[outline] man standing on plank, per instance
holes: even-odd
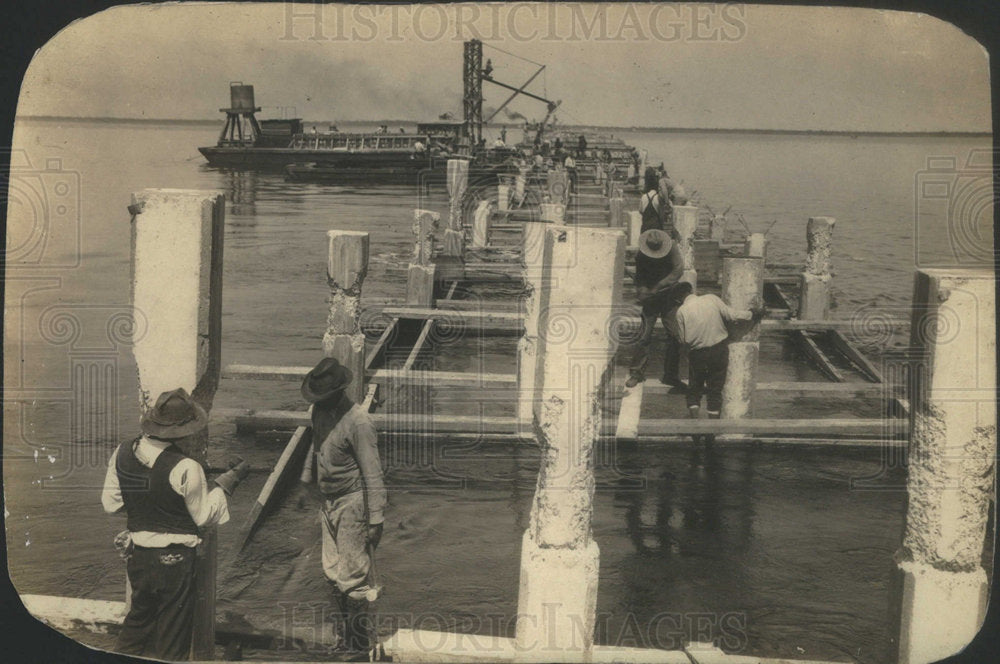
[[[248,463],[241,460],[231,470],[217,478],[211,489],[201,465],[183,453],[174,442],[202,432],[208,425],[208,414],[182,389],[162,393],[141,421],[142,437],[117,447],[109,462],[102,495],[103,508],[109,513],[126,512],[128,529],[116,537],[116,544],[127,561],[127,575],[132,590],[130,606],[114,649],[118,652],[170,660],[188,660],[190,653],[195,602],[195,549],[200,542],[199,529],[229,521],[227,498],[249,471]]]
[[[642,233],[638,240],[639,249],[635,261],[635,283],[638,302],[642,307],[641,335],[636,345],[630,369],[630,375],[625,384],[628,389],[645,380],[645,370],[649,360],[653,331],[658,317],[661,321],[666,331],[664,370],[661,382],[683,392],[685,386],[679,377],[679,347],[675,331],[674,314],[677,305],[669,296],[671,288],[678,282],[684,271],[684,261],[679,248],[666,231],[656,228],[650,228]]]
[[[349,655],[367,659],[371,644],[373,621],[369,614],[369,593],[372,589],[369,578],[374,550],[381,538],[387,497],[377,443],[377,431],[367,412],[346,395],[345,389],[353,379],[352,371],[333,358],[324,358],[305,378],[301,387],[302,397],[312,405],[312,435],[317,485],[323,496],[321,511],[322,531],[322,561],[325,577],[336,586],[336,598],[345,622],[344,644]]]
[[[702,395],[707,393],[707,413],[709,418],[717,419],[721,416],[722,392],[728,368],[728,346],[729,332],[727,324],[738,321],[758,321],[764,317],[766,311],[763,307],[751,310],[735,310],[714,294],[695,295],[690,283],[680,282],[672,289],[670,297],[678,308],[675,315],[679,342],[688,348],[689,378],[686,400],[690,418],[699,418]],[[705,435],[705,442],[712,442],[715,435]],[[695,435],[695,442],[700,442],[701,436]]]

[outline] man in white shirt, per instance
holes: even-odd
[[[740,321],[757,321],[764,317],[765,311],[763,307],[747,310],[738,310],[731,307],[715,294],[695,295],[690,283],[680,282],[671,290],[671,297],[679,306],[676,312],[677,335],[680,343],[688,348],[689,377],[686,400],[690,417],[698,419],[702,395],[707,394],[707,413],[709,418],[718,419],[721,413],[722,393],[728,368],[728,342],[730,334],[728,324]],[[711,442],[715,436],[705,436],[706,442]],[[701,438],[695,435],[695,442]]]
[[[215,480],[216,487],[211,488],[200,464],[184,454],[173,442],[203,431],[208,422],[208,415],[182,388],[163,393],[141,420],[142,437],[122,444],[111,454],[102,495],[103,509],[109,513],[125,512],[129,529],[115,541],[124,540],[128,577],[132,590],[131,605],[114,648],[119,652],[171,660],[188,659],[193,625],[195,548],[200,542],[199,529],[229,522],[227,496],[250,470],[245,461]]]

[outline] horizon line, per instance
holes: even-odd
[[[894,136],[940,136],[953,135],[975,137],[989,137],[993,135],[993,130],[957,129],[832,129],[728,127],[665,127],[659,126],[583,124],[576,123],[557,125],[564,128],[582,128],[652,132],[661,133],[673,132],[682,133],[705,132],[734,133],[780,134],[871,135]],[[60,121],[72,120],[76,121],[140,123],[151,124],[163,123],[205,125],[222,123],[217,119],[124,117],[112,116],[76,116],[23,114],[15,116],[15,122],[19,119],[31,120]],[[436,121],[426,121],[403,119],[382,119],[376,120],[338,119],[337,123],[354,124],[417,124]],[[492,126],[507,128],[520,128],[524,123],[492,123]],[[334,124],[331,120],[303,120],[303,123]]]

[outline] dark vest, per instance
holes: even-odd
[[[119,446],[116,462],[116,469],[127,516],[128,530],[134,532],[143,531],[178,534],[198,534],[198,529],[187,508],[183,497],[172,488],[169,481],[170,473],[179,462],[187,457],[173,444],[161,452],[150,469],[145,466],[135,457],[134,447],[136,440]]]

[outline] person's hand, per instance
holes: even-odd
[[[299,481],[292,491],[291,500],[295,504],[297,509],[304,510],[316,505],[320,499],[318,487],[315,483],[309,483]]]
[[[377,547],[380,541],[383,531],[383,523],[369,524],[367,532],[367,539],[373,548]]]
[[[766,316],[767,312],[767,308],[765,306],[751,307],[752,319],[755,323],[761,320]]]

